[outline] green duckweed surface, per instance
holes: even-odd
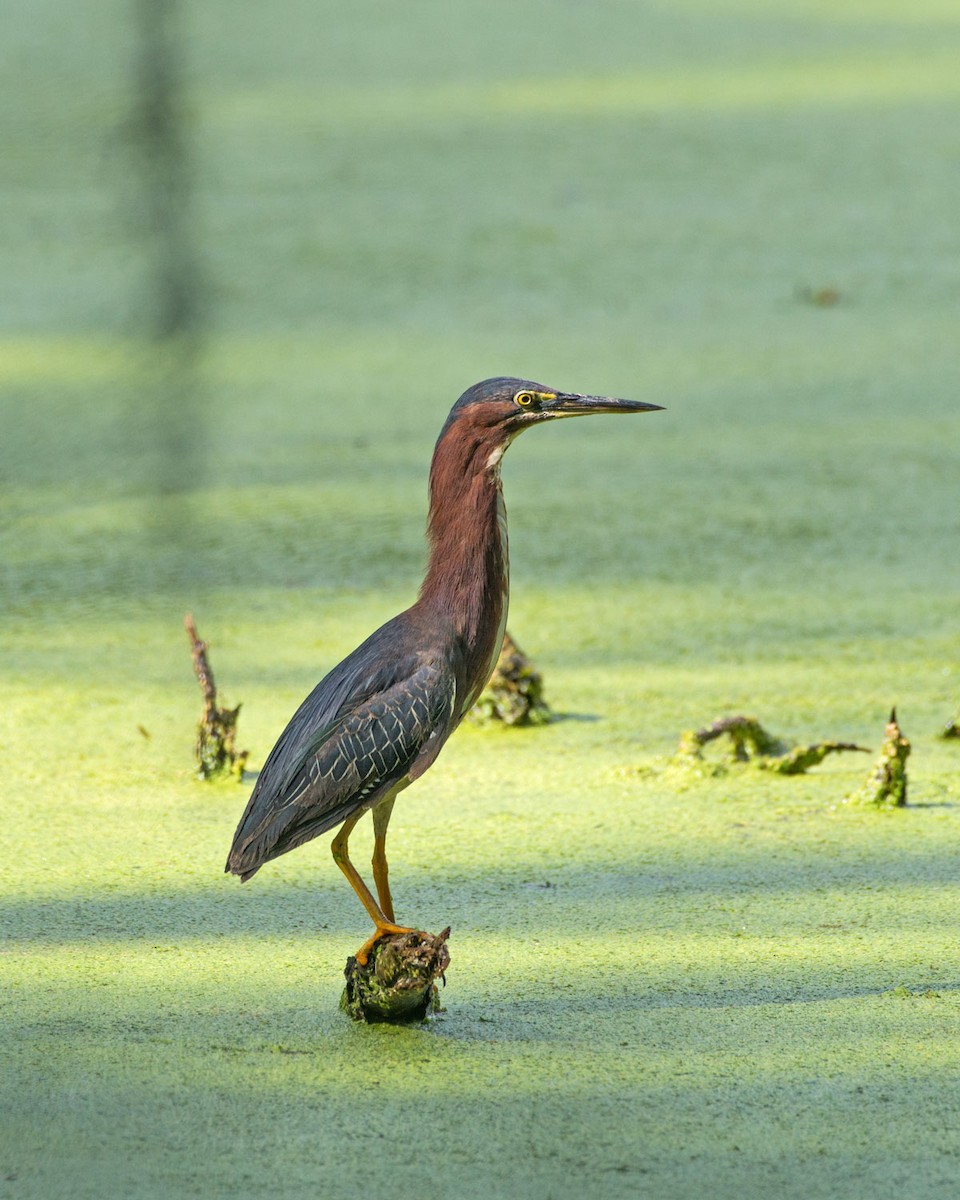
[[[960,699],[958,445],[960,16],[947,0],[850,0],[490,3],[191,5],[185,23],[196,237],[204,282],[203,342],[194,375],[168,396],[147,339],[151,253],[137,233],[135,162],[127,141],[135,29],[123,4],[14,0],[0,79],[5,142],[0,305],[0,776],[2,780],[0,1194],[3,1200],[433,1196],[453,1199],[926,1200],[960,1193],[960,746],[936,738]],[[444,1014],[419,1028],[355,1027],[337,1010],[344,963],[369,929],[321,839],[270,865],[244,888],[221,869],[248,788],[194,781],[189,757],[200,703],[181,621],[192,610],[255,767],[315,680],[415,594],[423,561],[426,464],[449,404],[475,379],[503,373],[666,404],[645,418],[567,422],[524,435],[503,463],[514,569],[510,627],[542,673],[557,723],[531,731],[464,727],[394,812],[390,858],[399,918],[453,933]],[[849,755],[796,779],[737,771],[681,784],[663,770],[681,730],[747,711],[793,743],[839,738],[877,748],[892,704],[911,743],[909,808],[879,813],[843,805],[873,761]]]

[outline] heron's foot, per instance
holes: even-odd
[[[417,932],[411,927],[404,927],[391,923],[377,924],[374,933],[355,954],[356,961],[361,966],[366,966],[370,952],[377,942],[387,936]]]

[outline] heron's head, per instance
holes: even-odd
[[[626,414],[660,410],[662,406],[650,403],[560,391],[532,381],[509,377],[499,377],[483,381],[468,389],[460,398],[451,411],[440,438],[462,424],[463,429],[484,430],[485,440],[505,446],[526,428],[558,419],[596,414]]]

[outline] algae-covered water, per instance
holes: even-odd
[[[148,340],[158,248],[146,235],[130,129],[136,42],[132,11],[97,0],[81,9],[15,0],[0,73],[4,133],[0,311],[0,776],[2,780],[0,1196],[8,1199],[414,1195],[473,1198],[655,1197],[659,1200],[924,1200],[960,1192],[960,946],[957,939],[960,747],[935,737],[960,703],[958,444],[960,16],[944,1],[833,0],[555,3],[191,5],[184,26],[191,235],[203,299],[196,347],[175,374]],[[192,610],[255,768],[314,681],[415,594],[422,566],[426,465],[449,404],[475,379],[502,373],[667,405],[643,419],[567,422],[525,435],[503,462],[514,568],[510,628],[541,671],[557,723],[528,731],[464,727],[393,815],[390,862],[399,919],[453,932],[444,1014],[419,1028],[355,1027],[337,1009],[344,962],[369,929],[323,838],[275,862],[242,889],[221,867],[248,788],[196,783],[189,758],[200,703],[181,617]],[[663,769],[682,730],[746,711],[787,741],[852,740],[877,750],[893,703],[912,746],[909,808],[880,813],[843,805],[873,760],[850,754],[794,779],[743,770],[687,780]]]

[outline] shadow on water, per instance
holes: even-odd
[[[776,1006],[812,1005],[885,998],[908,1000],[936,999],[960,991],[960,981],[943,982],[934,978],[918,977],[906,988],[897,972],[885,982],[859,985],[832,976],[783,981],[770,967],[739,986],[717,985],[712,980],[691,978],[687,986],[631,993],[629,989],[613,992],[588,980],[577,980],[576,994],[514,998],[506,991],[494,1000],[458,999],[455,1004],[457,1021],[453,1023],[438,1022],[432,1029],[436,1036],[461,1041],[528,1042],[535,1023],[537,1041],[569,1042],[583,1038],[592,1042],[603,1036],[604,1023],[615,1022],[621,1033],[629,1032],[631,1016],[660,1012],[736,1010]]]
[[[910,932],[930,933],[930,913],[915,903],[886,924],[901,940],[874,952],[861,918],[884,888],[953,885],[956,871],[947,854],[919,850],[872,862],[765,864],[762,852],[712,854],[709,862],[680,861],[654,868],[636,859],[603,873],[590,865],[561,869],[549,887],[530,885],[542,868],[488,870],[466,882],[448,871],[412,873],[404,883],[405,899],[415,910],[441,914],[454,928],[450,988],[441,998],[451,1016],[423,1028],[441,1042],[539,1041],[548,1044],[621,1044],[618,1039],[667,1013],[742,1010],[874,999],[920,1003],[960,991],[953,963],[941,964],[947,979],[937,979],[937,965],[917,958]],[[364,914],[344,885],[327,876],[314,887],[308,884],[240,888],[235,879],[173,894],[131,891],[86,897],[9,898],[0,905],[0,925],[13,963],[19,950],[69,951],[50,968],[60,982],[26,982],[1,1024],[68,1041],[119,1029],[132,1041],[179,1037],[204,1045],[236,1040],[224,1050],[262,1051],[264,1033],[315,1051],[318,1039],[350,1028],[337,1011],[341,965],[366,933]],[[91,1001],[80,1011],[70,1005],[71,988],[89,978],[81,964],[88,953],[92,972],[111,972],[103,951],[108,950],[121,976],[126,950],[172,968],[160,983],[101,998],[84,983]],[[198,965],[215,961],[216,1006],[192,989]],[[838,893],[846,893],[857,911],[837,914]],[[232,946],[246,942],[241,959],[231,965]],[[176,963],[188,964],[182,979]]]
[[[763,848],[740,847],[737,851],[713,848],[705,858],[695,851],[662,865],[639,858],[625,858],[615,867],[566,863],[551,870],[547,886],[542,863],[511,864],[509,871],[492,866],[475,875],[433,866],[395,873],[395,891],[402,889],[402,905],[446,914],[444,921],[475,929],[478,913],[486,929],[493,913],[499,937],[525,939],[530,921],[546,935],[583,934],[584,911],[590,911],[590,930],[601,936],[643,936],[644,928],[660,937],[672,930],[679,936],[717,934],[716,915],[707,921],[705,911],[727,902],[741,914],[750,911],[751,933],[763,937],[823,930],[823,898],[843,892],[852,896],[908,884],[913,888],[955,886],[956,868],[948,853],[899,847],[884,858],[769,863]],[[216,938],[312,938],[318,933],[354,936],[364,928],[364,916],[346,884],[325,870],[315,881],[279,884],[257,880],[241,886],[236,879],[211,872],[209,883],[197,889],[161,892],[145,877],[146,889],[41,897],[8,896],[0,902],[0,927],[9,945],[38,946],[69,943],[170,942]],[[898,912],[895,927],[903,930],[916,920],[909,909]],[[727,921],[732,931],[741,916]],[[798,897],[810,898],[798,909]]]

